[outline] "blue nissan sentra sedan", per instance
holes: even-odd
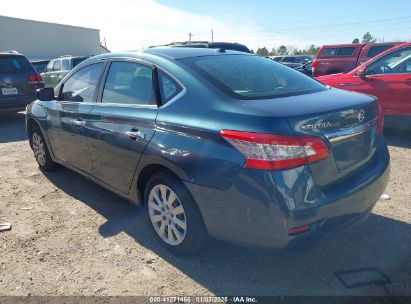
[[[148,227],[165,247],[177,254],[189,254],[203,248],[211,237],[218,239],[255,246],[283,248],[302,242],[311,242],[335,231],[348,227],[365,219],[386,187],[389,176],[389,155],[382,133],[382,118],[377,100],[373,97],[331,88],[273,61],[249,54],[219,49],[157,48],[140,52],[99,55],[84,61],[69,73],[55,89],[43,88],[38,93],[38,99],[27,107],[26,124],[30,144],[40,168],[50,170],[60,164],[88,177],[100,185],[133,202],[142,204],[147,211]]]

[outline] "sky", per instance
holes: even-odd
[[[361,38],[368,31],[380,41],[411,41],[411,0],[388,1],[384,0],[346,0],[342,1],[330,0],[294,0],[290,1],[262,0],[257,1],[211,0],[204,1],[192,0],[99,0],[64,0],[40,0],[34,1],[14,0],[1,7],[0,15],[100,29],[101,40],[105,39],[108,48],[112,51],[121,51],[142,49],[152,45],[188,40],[188,34],[192,33],[192,40],[211,40],[211,29],[213,29],[214,41],[240,42],[255,50],[260,47],[275,48],[282,45],[305,48],[312,44],[317,45],[343,43],[351,43],[354,38]]]

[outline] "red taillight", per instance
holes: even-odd
[[[43,82],[42,76],[39,74],[35,74],[37,75],[29,75],[28,78],[28,83],[30,84],[34,84]]]
[[[377,128],[376,130],[377,134],[381,134],[383,133],[384,117],[384,112],[380,104],[378,104],[378,109],[379,111],[377,121]]]
[[[306,226],[302,226],[291,229],[288,231],[288,235],[291,236],[307,232],[311,230],[311,227],[308,225],[304,225]]]
[[[328,149],[324,142],[319,137],[289,136],[266,134],[237,131],[225,130],[221,130],[219,134],[224,138],[233,146],[242,153],[246,159],[245,168],[264,170],[280,170],[292,168],[315,162],[328,157],[329,153]]]
[[[319,64],[319,62],[316,58],[312,63],[312,68],[317,68]]]

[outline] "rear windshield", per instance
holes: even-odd
[[[262,57],[250,55],[222,55],[220,56],[209,56],[188,58],[180,60],[185,64],[196,71],[205,78],[222,90],[237,98],[244,99],[258,99],[280,97],[305,94],[326,90],[325,86],[301,73],[268,59]]]
[[[0,57],[0,73],[9,73],[28,72],[32,72],[33,68],[29,62],[25,57],[17,56],[8,56],[4,57]]]

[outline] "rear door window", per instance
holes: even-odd
[[[108,73],[103,92],[102,101],[104,103],[132,104],[139,105],[156,105],[153,87],[152,74],[152,67],[137,63],[122,61],[117,62],[112,62]]]
[[[82,102],[94,102],[97,89],[97,85],[99,81],[104,65],[104,63],[96,63],[87,66],[81,69],[76,72],[64,83],[62,91],[62,95],[61,100],[65,101]]]
[[[336,56],[338,51],[338,48],[325,48],[323,52],[323,56],[325,57]]]
[[[26,72],[30,72],[34,70],[28,60],[24,57],[20,56],[8,56],[4,57],[0,57],[0,73],[11,73]]]
[[[284,62],[294,63],[296,59],[295,57],[286,57],[281,61]]]
[[[66,71],[70,70],[70,63],[69,59],[63,59],[62,62],[62,70]]]
[[[61,68],[61,60],[56,60],[54,63],[53,67],[53,71],[59,71]]]

